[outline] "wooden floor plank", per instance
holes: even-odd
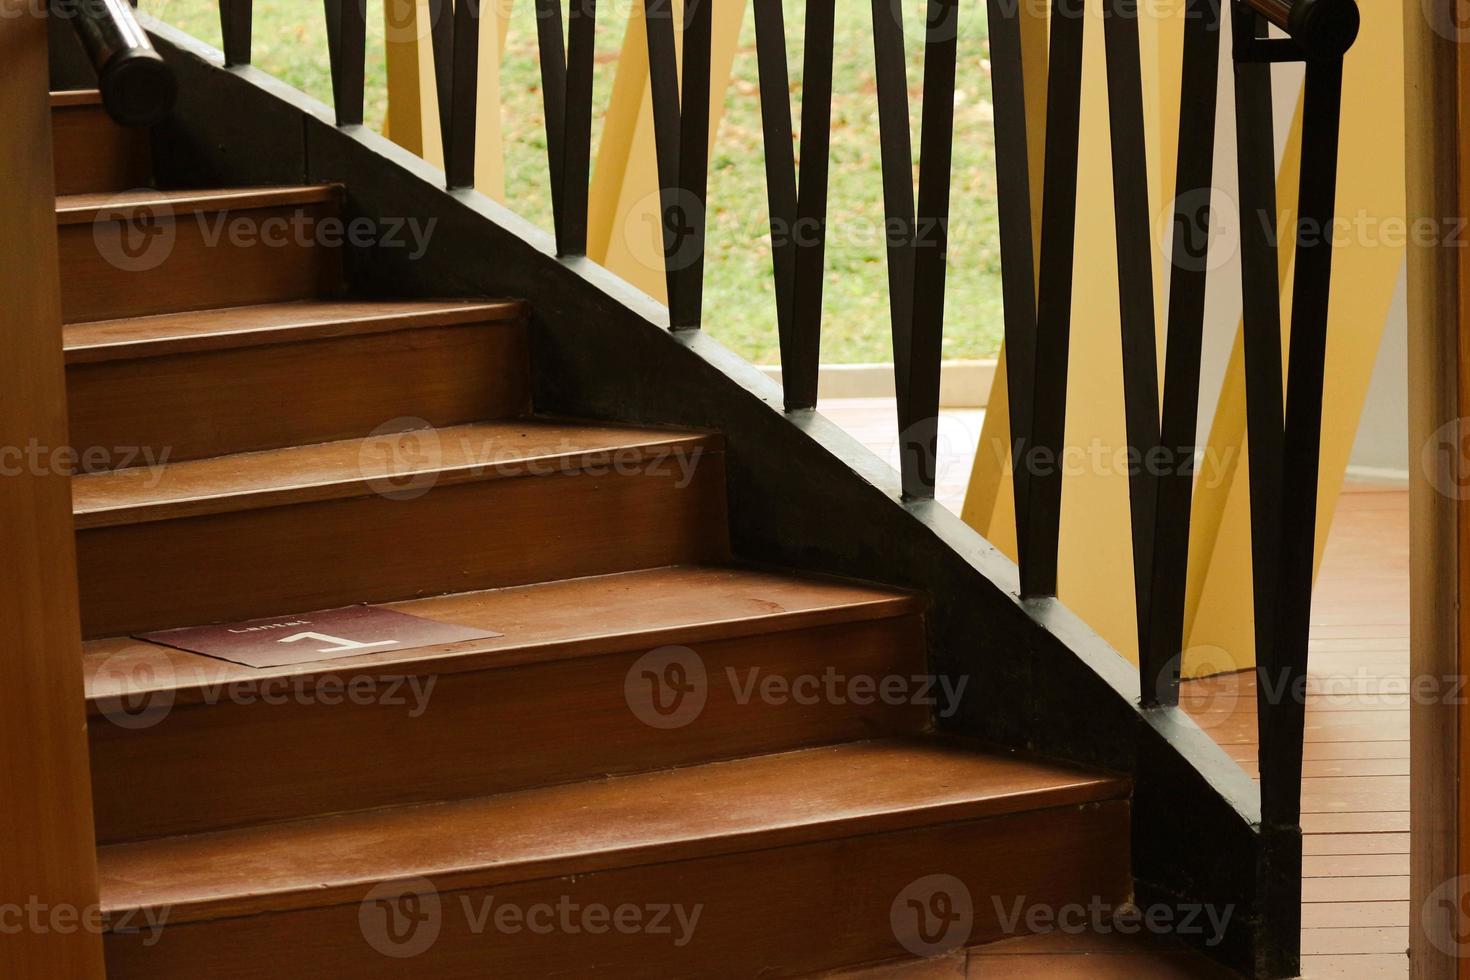
[[[1409,968],[1406,954],[1380,954],[1376,955],[1332,955],[1303,957],[1303,980],[1382,980],[1407,976]]]
[[[1348,901],[1303,903],[1303,928],[1366,928],[1407,927],[1409,922],[1409,902],[1405,900],[1395,901]]]
[[[1341,496],[1313,597],[1303,789],[1304,869],[1304,975],[1309,978],[1394,978],[1406,976],[1409,821],[1409,705],[1415,690],[1409,684],[1407,492],[1349,487]],[[1249,774],[1258,779],[1255,673],[1243,672],[1185,683],[1181,703]]]

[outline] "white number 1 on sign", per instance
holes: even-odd
[[[315,652],[325,654],[339,654],[352,651],[398,645],[399,641],[393,640],[365,643],[315,632],[302,632],[278,639],[278,643],[293,643],[309,639],[332,645],[319,649]]]
[[[359,605],[306,613],[273,616],[234,623],[143,633],[138,638],[260,669],[382,654],[391,655],[408,650],[496,638],[502,634],[479,628],[433,620],[377,606]]]

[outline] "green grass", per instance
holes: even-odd
[[[856,0],[837,0],[827,265],[824,289],[823,362],[839,363],[891,360],[870,5]],[[705,299],[705,329],[747,358],[758,363],[778,362],[753,18],[747,10],[722,124],[711,161],[709,233]],[[982,6],[972,3],[961,20],[944,353],[946,358],[986,357],[997,352],[1002,334],[989,73]],[[533,7],[529,0],[512,5],[506,55],[502,69],[502,116],[505,136],[507,201],[517,212],[549,229],[551,220]],[[297,0],[255,0],[254,64],[324,102],[332,101],[321,5]],[[631,5],[638,0],[599,4],[594,129],[595,147]],[[220,45],[217,0],[141,0],[141,8],[216,46]],[[370,6],[367,119],[379,127],[386,113],[385,62],[379,3]],[[923,55],[920,0],[902,1],[907,41],[913,144],[917,155]],[[794,118],[799,120],[803,3],[786,4]]]

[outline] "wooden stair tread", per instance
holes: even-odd
[[[78,475],[73,481],[74,524],[80,530],[389,492],[417,475],[433,479],[435,487],[543,472],[575,471],[585,465],[607,465],[606,454],[615,454],[618,461],[631,462],[660,454],[718,452],[722,444],[717,435],[668,430],[530,419],[515,419],[397,432],[325,443]]]
[[[61,195],[57,197],[55,208],[58,225],[89,224],[99,218],[116,217],[117,212],[143,208],[176,215],[214,211],[295,206],[340,202],[343,188],[336,183],[299,186],[279,186],[190,190],[165,190],[147,189],[115,193],[102,192]]]
[[[680,860],[1126,798],[1127,780],[981,750],[967,743],[930,736],[862,742],[516,792],[477,799],[349,814],[100,848],[101,905],[109,912],[169,906],[171,923],[358,902],[371,883],[427,876],[442,891]]]
[[[324,674],[339,676],[371,672],[410,663],[427,672],[442,674],[721,639],[908,615],[922,610],[921,597],[879,586],[737,566],[688,566],[666,567],[386,603],[388,609],[502,633],[499,637],[442,646],[376,653],[321,662],[260,669],[125,637],[90,640],[83,645],[87,696],[94,710],[99,699],[169,693],[173,703],[189,703],[216,684]]]
[[[67,324],[62,331],[67,364],[93,363],[131,358],[232,349],[260,345],[378,333],[414,328],[471,324],[518,319],[524,315],[525,307],[520,300],[448,300],[398,301],[340,300],[305,300],[134,317]]]

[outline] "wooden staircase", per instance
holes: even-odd
[[[77,469],[74,496],[95,806],[111,977],[795,976],[998,939],[1013,905],[1128,900],[1128,782],[1004,753],[933,733],[921,597],[892,589],[742,565],[729,549],[721,436],[534,416],[526,305],[516,300],[375,302],[346,294],[341,251],[310,231],[343,212],[342,187],[150,190],[147,137],[117,129],[85,93],[54,98],[67,378]],[[131,638],[145,631],[298,613],[366,602],[499,633],[499,637],[260,669]],[[278,247],[211,233],[239,218],[308,229]]]

